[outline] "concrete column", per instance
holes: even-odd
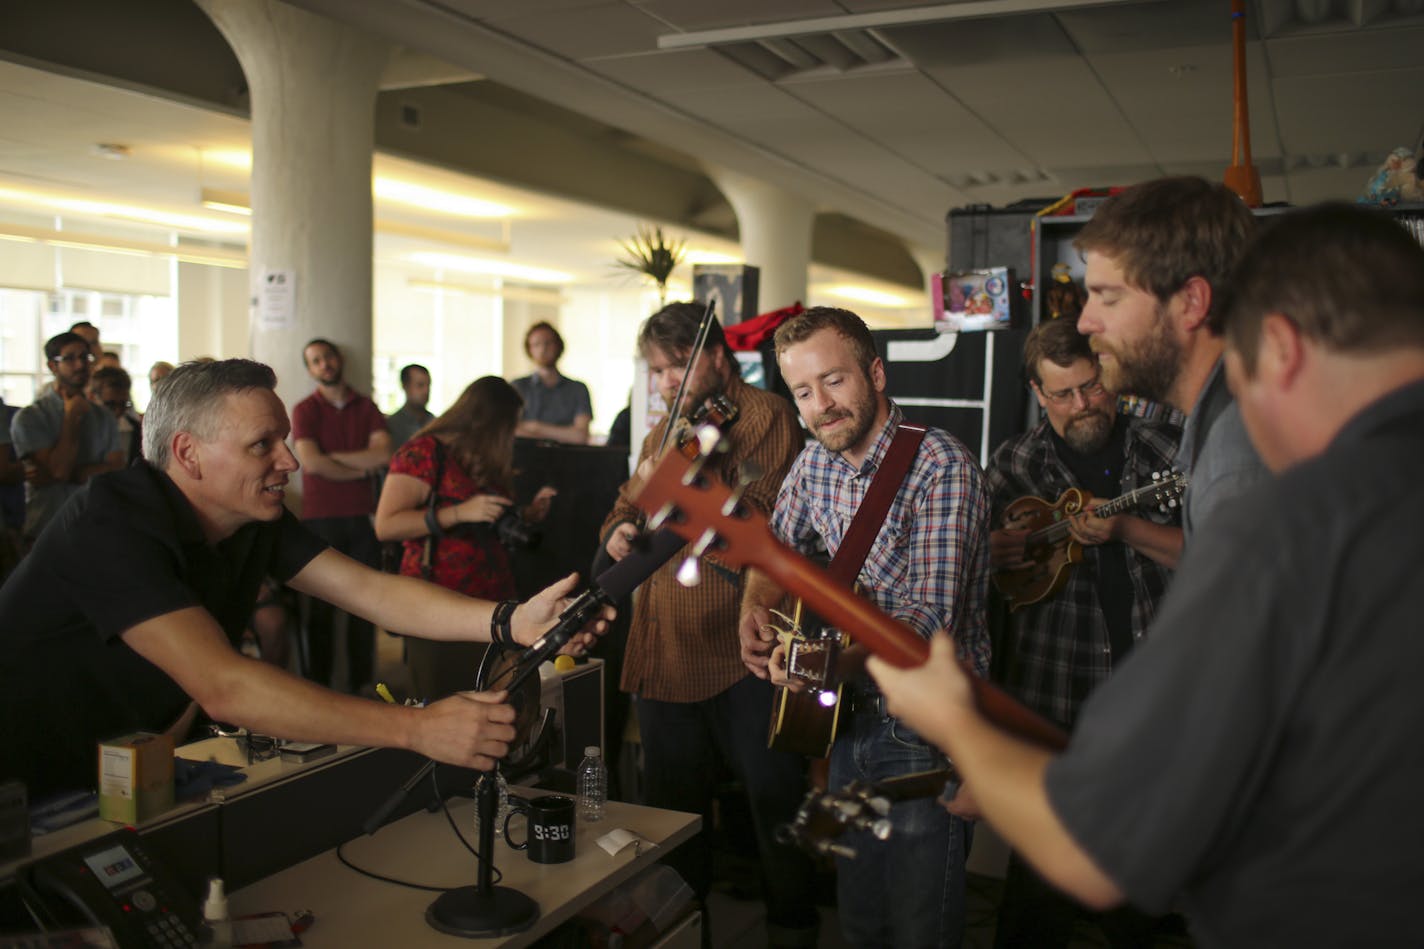
[[[195,0],[229,41],[243,68],[250,89],[253,160],[251,176],[252,233],[249,251],[253,309],[250,325],[251,356],[274,367],[278,375],[278,393],[289,408],[313,388],[300,357],[303,344],[314,336],[329,338],[343,350],[346,381],[365,394],[371,391],[372,339],[372,199],[371,180],[375,94],[392,47],[380,39],[278,0]],[[287,271],[295,276],[295,307],[283,325],[264,325],[258,318],[264,273]]]
[[[746,263],[760,268],[759,281],[758,311],[763,313],[790,305],[796,301],[806,302],[814,213],[814,207],[809,200],[744,175],[724,170],[711,170],[709,174],[731,204],[738,218],[740,241]]]

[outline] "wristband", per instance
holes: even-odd
[[[518,600],[504,600],[496,604],[492,617],[490,634],[492,644],[503,647],[514,647],[518,645],[513,638],[511,623],[513,613],[520,604]]]
[[[444,537],[445,531],[440,525],[438,521],[437,511],[434,505],[426,508],[425,519],[425,523],[431,536],[438,539]]]

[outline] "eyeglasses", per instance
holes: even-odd
[[[127,400],[104,400],[103,404],[110,409],[115,411],[125,409],[132,407],[132,402]]]
[[[92,363],[96,360],[92,353],[67,353],[54,357],[53,361],[66,364],[79,363]]]
[[[1075,396],[1080,396],[1087,401],[1102,394],[1105,390],[1100,380],[1100,375],[1095,375],[1093,379],[1079,385],[1059,390],[1046,390],[1040,386],[1039,390],[1046,400],[1057,405],[1073,403]]]

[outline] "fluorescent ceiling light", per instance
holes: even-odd
[[[904,296],[857,285],[838,285],[823,288],[823,292],[837,297],[881,307],[907,307],[920,305],[922,301],[911,301]]]
[[[552,284],[573,282],[574,276],[564,272],[512,263],[504,261],[432,252],[418,252],[407,255],[408,260],[439,270],[450,270],[465,273],[490,275],[538,283]]]
[[[517,215],[517,210],[512,206],[383,176],[375,175],[372,182],[373,194],[381,199],[450,215],[479,218],[503,218]],[[250,169],[251,153],[234,150],[217,150],[203,152],[204,159],[232,168]],[[226,204],[250,207],[250,198]],[[204,204],[209,207],[207,193],[211,190],[204,188]],[[233,211],[235,206],[221,209]],[[233,197],[238,193],[226,192]]]
[[[513,216],[515,209],[509,206],[399,180],[378,176],[373,179],[373,193],[379,198],[442,213],[467,217],[486,218],[497,218]]]
[[[214,210],[247,216],[251,216],[250,198],[244,193],[207,188],[202,188],[201,193],[201,206]]]
[[[201,160],[235,169],[250,170],[252,163],[252,156],[250,150],[244,149],[204,149],[200,151]]]
[[[0,186],[0,201],[16,203],[58,211],[84,215],[124,219],[183,230],[222,234],[245,235],[248,230],[247,222],[235,222],[200,216],[162,211],[157,209],[77,198]]]
[[[134,256],[173,258],[182,261],[244,270],[248,265],[247,252],[225,248],[163,243],[119,238],[11,224],[0,224],[0,239],[46,243],[56,246]]]

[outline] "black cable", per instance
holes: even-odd
[[[336,856],[340,863],[359,874],[378,881],[413,889],[444,893],[452,888],[447,886],[434,886],[411,882],[383,875],[356,865],[342,852],[347,843],[341,843],[336,849]],[[447,801],[441,794],[435,769],[431,769],[431,781],[436,797],[451,828],[458,840],[477,860],[482,859],[478,852],[462,833],[449,810]],[[498,884],[502,879],[502,872],[491,861],[491,868],[493,875],[493,883]]]
[[[448,808],[447,799],[442,795],[438,783],[436,769],[431,769],[431,782],[436,798],[440,803],[443,812],[453,831],[462,844],[478,861],[483,859],[474,846],[470,844],[458,827]],[[492,883],[497,884],[502,880],[502,874],[491,858],[490,865],[493,876]],[[498,819],[498,796],[496,793],[496,810],[495,819]],[[489,779],[496,781],[498,777]]]

